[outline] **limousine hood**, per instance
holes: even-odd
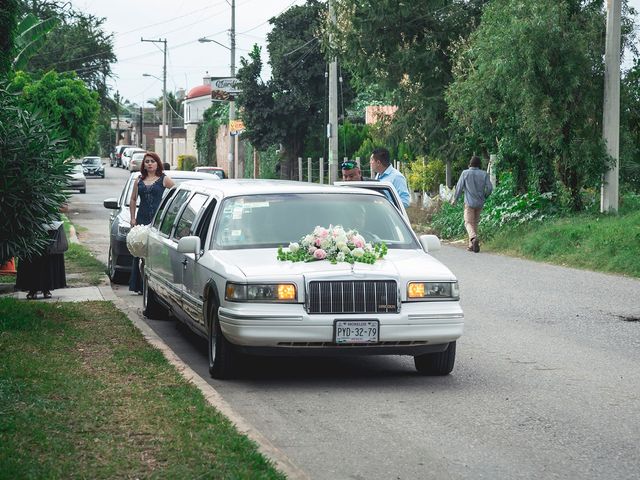
[[[237,268],[248,278],[253,279],[280,278],[284,276],[299,275],[307,277],[348,276],[361,274],[380,276],[380,278],[408,278],[418,280],[424,279],[435,280],[454,280],[455,277],[450,270],[436,259],[418,250],[389,250],[385,258],[373,264],[355,263],[353,269],[351,264],[343,262],[332,264],[328,261],[299,262],[281,261],[277,259],[277,249],[252,249],[250,250],[237,250],[217,251],[216,256],[219,261],[233,265]]]

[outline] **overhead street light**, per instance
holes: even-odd
[[[231,50],[231,47],[227,46],[222,43],[215,40],[206,38],[207,37],[202,37],[198,39],[199,44],[200,43],[215,43],[223,47],[228,50]]]

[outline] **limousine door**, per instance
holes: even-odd
[[[203,310],[203,288],[209,275],[197,262],[194,254],[181,254],[182,272],[181,284],[182,290],[181,306],[191,321],[199,328],[205,329]],[[176,228],[176,241],[187,235],[194,235],[200,237],[201,249],[200,255],[206,250],[208,232],[217,202],[216,199],[205,194],[196,193],[185,208]]]
[[[187,190],[178,190],[173,199],[168,201],[163,211],[159,211],[156,217],[161,217],[158,230],[158,237],[156,242],[150,242],[151,251],[149,257],[149,277],[153,288],[162,298],[170,303],[180,307],[181,301],[182,263],[176,248],[177,243],[171,234],[175,235],[174,225],[191,193]]]

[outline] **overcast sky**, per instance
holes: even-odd
[[[112,66],[115,77],[109,82],[113,90],[118,90],[123,98],[138,104],[162,96],[162,82],[151,77],[142,77],[143,72],[162,78],[163,59],[160,44],[142,43],[139,38],[153,39],[166,38],[168,47],[167,64],[167,91],[175,91],[180,88],[187,90],[202,83],[203,76],[228,76],[230,69],[230,50],[214,43],[198,43],[198,38],[207,37],[230,46],[229,33],[231,22],[231,0],[72,0],[74,8],[106,19],[104,30],[114,33],[114,44],[118,62]],[[263,78],[267,79],[270,75],[267,62],[265,43],[266,35],[270,28],[268,21],[271,17],[277,16],[291,6],[304,4],[304,0],[236,0],[236,70],[240,65],[240,57],[245,56],[255,42],[263,46]],[[640,11],[640,0],[629,0],[630,5]]]
[[[228,76],[230,71],[230,50],[214,43],[199,43],[197,38],[208,37],[230,47],[229,31],[231,27],[231,0],[72,0],[74,9],[107,19],[103,27],[108,32],[113,32],[115,53],[119,61],[112,66],[115,78],[108,82],[114,91],[118,90],[123,98],[139,104],[162,95],[162,82],[151,77],[142,77],[143,72],[162,78],[163,56],[161,50],[162,44],[143,43],[140,39],[167,39],[167,91],[175,91],[180,88],[187,90],[202,83],[203,76]],[[263,64],[267,63],[265,43],[266,35],[270,28],[268,20],[296,4],[304,4],[304,0],[236,0],[236,71],[240,65],[240,56],[246,56],[255,42],[263,46]],[[270,76],[270,70],[263,70],[263,75]]]

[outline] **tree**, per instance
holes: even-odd
[[[2,213],[0,223],[0,264],[15,256],[21,258],[39,254],[48,242],[47,231],[43,225],[55,219],[67,196],[63,192],[67,179],[66,174],[69,170],[69,165],[64,162],[63,153],[66,147],[59,137],[55,126],[47,123],[39,112],[32,113],[21,106],[18,96],[8,92],[5,85],[0,85],[0,169],[4,174],[0,178],[0,209]]]
[[[451,116],[464,135],[481,150],[500,152],[506,167],[513,168],[521,191],[530,186],[541,192],[553,190],[554,178],[558,178],[571,194],[573,209],[581,209],[580,189],[585,186],[597,187],[607,163],[602,137],[603,66],[602,55],[605,22],[602,10],[594,3],[582,5],[572,0],[496,0],[486,7],[480,27],[467,41],[459,45],[454,73],[455,81],[448,89],[447,98]]]
[[[271,81],[263,82],[260,77],[262,66],[260,50],[256,45],[246,58],[241,58],[241,67],[237,75],[242,93],[237,100],[246,129],[244,135],[254,147],[264,150],[273,145],[283,144],[284,158],[280,172],[281,178],[294,178],[297,170],[297,157],[302,156],[307,136],[312,127],[323,129],[325,108],[325,76],[326,62],[319,48],[318,31],[325,5],[316,0],[309,0],[305,5],[292,7],[279,16],[269,20],[273,27],[267,38],[272,75]]]
[[[11,69],[14,57],[14,46],[15,28],[17,24],[18,4],[17,0],[6,0],[0,8],[0,77],[5,77]]]
[[[42,20],[54,18],[58,23],[36,55],[31,57],[25,70],[36,75],[41,75],[50,70],[61,72],[75,72],[91,90],[98,92],[101,105],[105,106],[108,98],[107,78],[112,77],[111,66],[117,59],[113,49],[113,36],[103,31],[104,18],[100,18],[77,11],[70,7],[70,2],[64,3],[46,0],[20,0],[22,15],[32,14]]]
[[[27,73],[18,72],[12,82],[12,88],[16,91],[22,93],[21,103],[25,110],[34,111],[40,111],[43,117],[66,141],[65,147],[62,153],[65,158],[72,156],[81,156],[95,148],[95,135],[99,106],[96,93],[88,90],[83,81],[79,79],[73,74],[64,74],[60,75],[52,71],[47,73],[39,80],[33,81]]]
[[[620,154],[620,178],[621,184],[640,193],[640,59],[636,59],[633,66],[626,74],[621,83],[621,131]]]
[[[57,18],[51,18],[44,20],[39,20],[34,14],[27,14],[20,22],[16,30],[15,47],[16,45],[16,55],[13,61],[13,66],[14,70],[24,70],[30,59],[40,50],[47,40],[47,34],[57,25]]]
[[[457,154],[449,136],[444,91],[452,79],[450,51],[453,44],[461,38],[465,38],[475,27],[485,0],[472,0],[463,2],[452,0],[422,0],[398,2],[394,0],[335,0],[338,24],[327,23],[327,30],[332,33],[333,47],[342,62],[363,86],[372,85],[392,93],[392,101],[399,107],[390,126],[389,141],[397,145],[405,141],[414,152],[442,155],[451,157]]]

